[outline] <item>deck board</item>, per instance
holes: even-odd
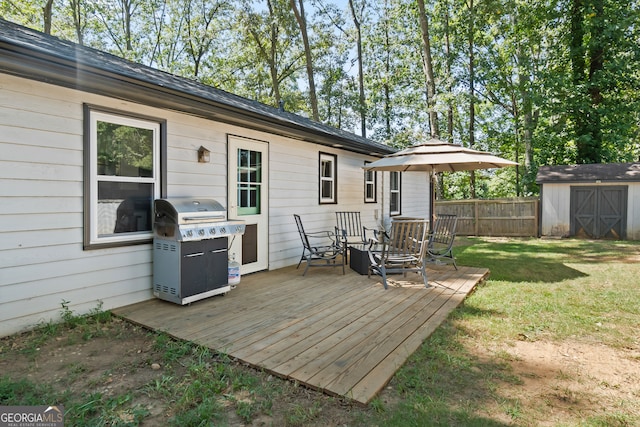
[[[282,377],[295,380],[315,389],[367,404],[382,389],[402,364],[488,274],[488,270],[461,266],[456,270],[450,266],[437,266],[427,269],[430,288],[426,289],[416,274],[392,276],[386,291],[378,277],[367,278],[349,270],[344,276],[339,269],[311,269],[304,278],[301,271],[292,267],[244,276],[239,285],[225,296],[216,296],[184,306],[155,299],[113,310],[115,314],[152,329],[163,331],[177,338],[188,340],[221,352]]]

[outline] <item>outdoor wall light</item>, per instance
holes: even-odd
[[[210,161],[210,151],[204,147],[202,145],[198,150],[198,162],[201,163],[209,163]]]

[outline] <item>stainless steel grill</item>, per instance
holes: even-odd
[[[228,292],[230,288],[228,281],[228,238],[245,232],[245,223],[241,220],[226,220],[226,211],[220,203],[210,199],[169,198],[156,200],[154,206],[155,215],[154,228],[154,271],[153,290],[155,297],[183,305],[211,296]]]
[[[226,210],[219,202],[209,199],[170,198],[166,199],[156,199],[155,204],[154,236],[165,240],[188,241],[193,241],[231,236],[244,233],[245,223],[239,220],[226,220]]]

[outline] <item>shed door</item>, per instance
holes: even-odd
[[[604,238],[613,239],[626,239],[627,186],[572,186],[570,192],[571,204],[570,208],[571,212],[570,233],[573,236],[598,239]]]

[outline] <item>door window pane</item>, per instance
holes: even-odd
[[[261,197],[262,175],[262,153],[258,151],[254,151],[242,149],[238,149],[237,158],[238,158],[237,171],[238,210],[238,215],[253,215],[261,213]]]

